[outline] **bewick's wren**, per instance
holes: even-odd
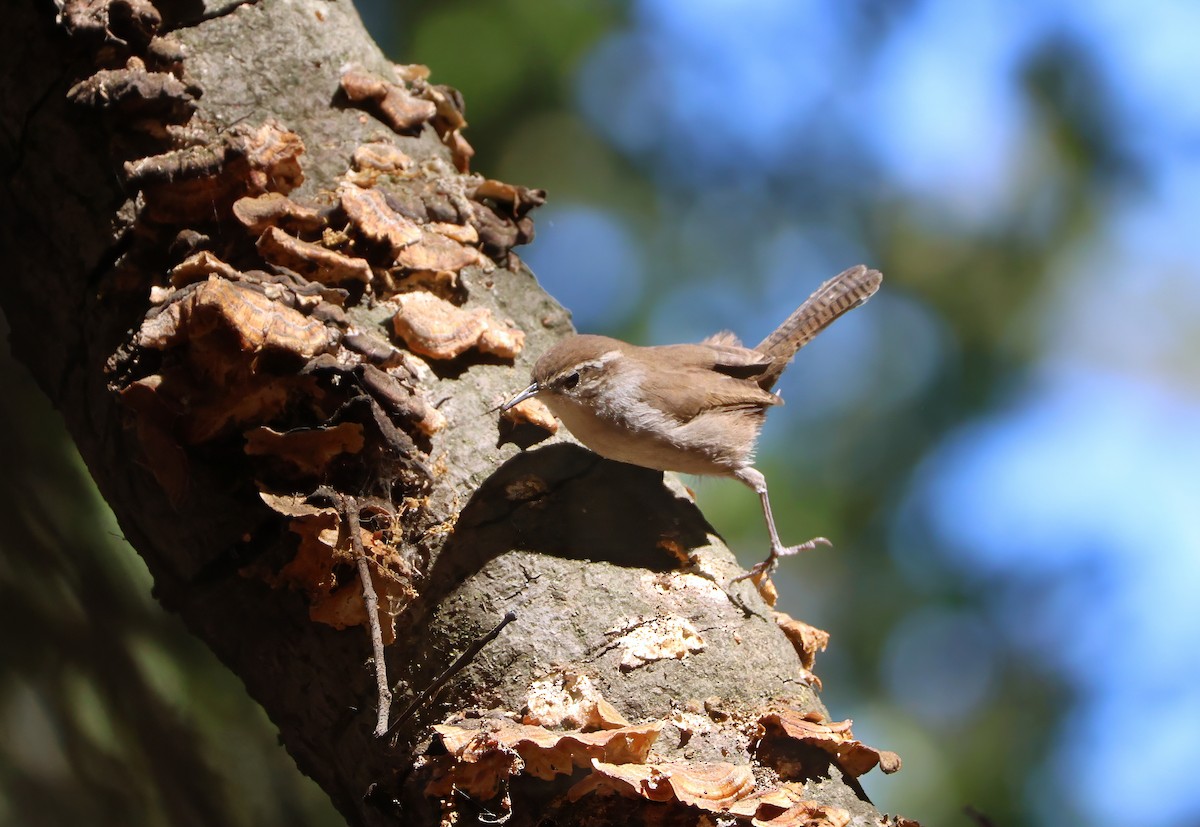
[[[721,332],[697,344],[640,347],[599,335],[575,335],[565,338],[541,356],[533,368],[531,385],[500,406],[503,411],[536,394],[583,444],[603,457],[657,470],[737,478],[759,494],[771,541],[770,556],[734,581],[773,571],[779,558],[829,542],[822,536],[791,547],[782,545],[773,519],[765,477],[752,466],[754,447],[768,407],[783,403],[770,389],[798,350],[841,315],[865,302],[880,287],[882,275],[861,265],[844,271],[821,285],[784,323],[752,350],[743,346],[731,332]]]

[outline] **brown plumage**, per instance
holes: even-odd
[[[779,557],[826,541],[819,537],[798,546],[784,547],[779,540],[771,512],[764,477],[752,467],[754,447],[768,408],[783,401],[770,391],[797,351],[841,315],[865,302],[881,285],[882,274],[859,264],[828,280],[756,348],[745,348],[732,333],[722,332],[696,344],[638,347],[604,336],[578,335],[565,338],[541,356],[533,368],[531,385],[504,404],[505,409],[536,394],[582,443],[604,457],[656,469],[706,475],[733,476],[754,489],[760,496],[772,542],[771,556],[750,573],[770,572]]]

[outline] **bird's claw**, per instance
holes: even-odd
[[[813,550],[819,545],[823,545],[833,547],[831,541],[824,537],[815,537],[805,542],[791,547],[785,547],[777,550],[773,550],[772,557],[776,558],[795,554],[799,552]]]
[[[753,579],[758,582],[772,574],[778,566],[779,558],[789,556],[804,551],[814,550],[818,545],[832,546],[831,541],[824,537],[815,537],[803,543],[788,547],[780,545],[772,548],[767,559],[753,566],[746,572],[731,579],[730,585],[748,579]]]
[[[730,585],[749,579],[769,574],[774,569],[777,564],[777,559],[772,557],[765,561],[757,564],[744,573],[734,577],[729,581]]]

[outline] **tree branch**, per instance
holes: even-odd
[[[277,724],[288,750],[352,824],[434,823],[470,802],[511,813],[512,824],[634,823],[661,816],[661,807],[740,820],[798,807],[830,821],[849,813],[879,818],[851,776],[892,761],[828,722],[794,647],[748,585],[744,613],[720,588],[738,569],[680,486],[646,470],[604,461],[563,440],[523,454],[497,443],[496,420],[480,415],[524,382],[533,356],[570,329],[567,317],[508,250],[530,238],[539,193],[464,174],[471,156],[457,93],[429,81],[420,67],[393,67],[369,40],[348,3],[262,2],[184,20],[141,0],[72,3],[56,25],[48,7],[25,1],[8,16],[1,118],[8,159],[0,216],[8,267],[1,287],[16,350],[58,406],[102,492],[155,577],[157,595],[238,674]],[[410,686],[431,686],[396,723],[394,750],[375,737],[388,729],[389,673]],[[392,525],[363,537],[357,513],[367,497],[396,506]],[[513,610],[523,618],[513,633],[498,637],[493,621]],[[364,670],[365,650],[355,625],[369,628],[375,670]],[[438,669],[457,651],[472,655],[458,674]],[[351,534],[350,550],[336,540],[340,523]]]

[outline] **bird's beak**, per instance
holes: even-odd
[[[541,390],[537,382],[533,382],[526,388],[500,406],[501,412],[506,411],[523,401],[537,394]]]

